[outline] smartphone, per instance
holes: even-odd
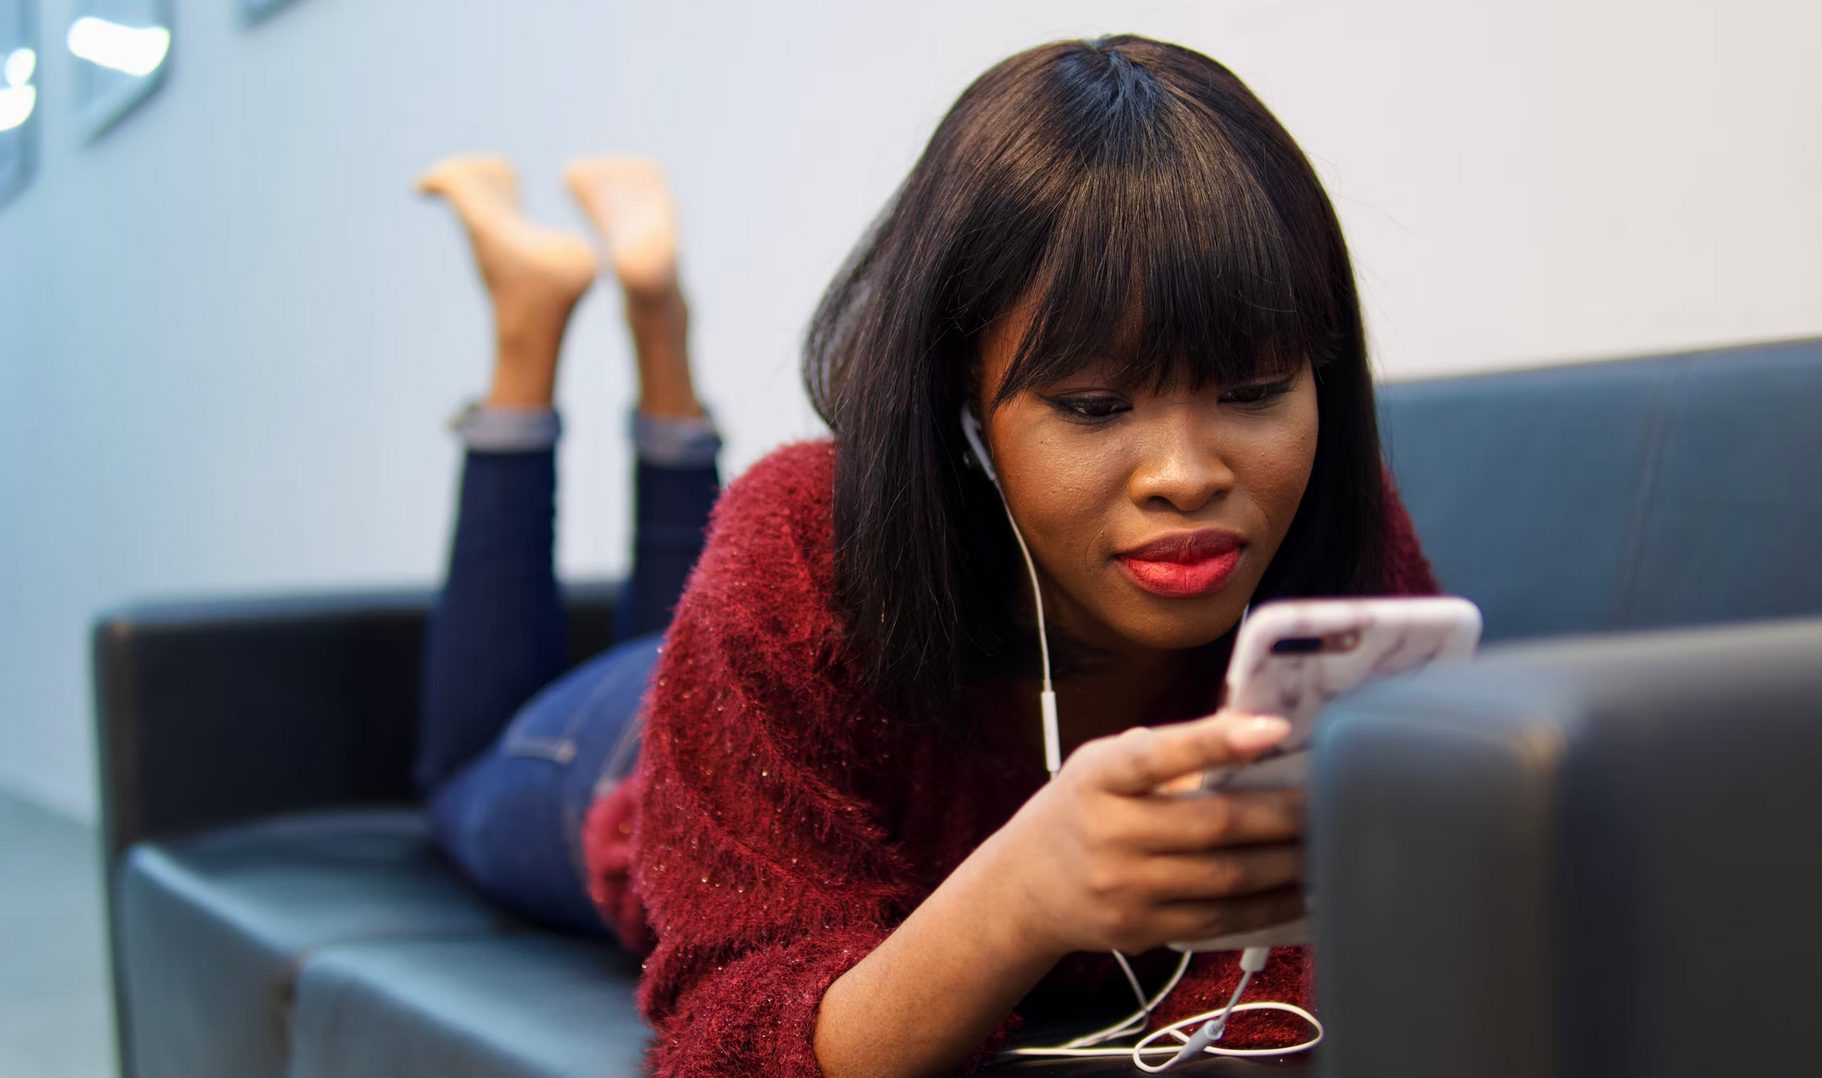
[[[1238,632],[1226,678],[1222,702],[1223,709],[1281,716],[1291,724],[1291,732],[1281,743],[1246,765],[1210,769],[1202,778],[1201,789],[1220,792],[1301,786],[1305,781],[1317,714],[1332,700],[1376,678],[1417,670],[1434,662],[1466,659],[1477,648],[1483,622],[1479,608],[1465,598],[1447,596],[1292,600],[1269,602],[1251,611]],[[1307,919],[1258,931],[1170,945],[1177,950],[1226,950],[1307,942]]]

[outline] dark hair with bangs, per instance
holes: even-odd
[[[958,410],[979,392],[979,340],[989,323],[1022,302],[1034,302],[1032,323],[990,408],[1099,359],[1126,385],[1235,384],[1311,361],[1317,386],[1319,437],[1309,486],[1254,599],[1381,592],[1383,505],[1380,449],[1356,289],[1337,217],[1303,153],[1258,99],[1225,66],[1180,46],[1124,35],[1040,46],[997,63],[969,86],[939,124],[926,150],[825,293],[809,328],[803,370],[813,403],[837,437],[834,512],[836,594],[875,696],[902,715],[954,714],[961,686],[978,677],[1028,668],[1035,660],[1016,549],[991,485],[965,468]]]

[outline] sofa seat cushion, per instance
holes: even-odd
[[[291,1078],[388,1078],[418,1074],[452,1078],[592,1078],[638,1074],[648,1033],[633,1007],[639,963],[605,943],[547,933],[468,939],[400,939],[336,945],[312,956],[301,971],[295,1010]]]
[[[463,882],[434,849],[419,811],[378,809],[328,812],[276,818],[176,841],[140,844],[126,854],[117,879],[121,948],[117,960],[132,1019],[136,1078],[256,1078],[285,1075],[289,1044],[289,1010],[298,970],[312,953],[336,944],[407,938],[473,938],[527,931],[523,923],[499,911]]]

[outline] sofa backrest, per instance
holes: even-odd
[[[1445,590],[1473,598],[1484,610],[1487,640],[1583,632],[1694,625],[1822,612],[1822,338],[1683,354],[1396,383],[1380,387],[1380,418],[1387,456],[1423,545]]]

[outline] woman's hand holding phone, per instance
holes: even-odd
[[[1059,773],[985,844],[1009,893],[1008,907],[1033,950],[1057,958],[1074,951],[1142,952],[1176,940],[1207,938],[1291,921],[1303,912],[1303,791],[1292,789],[1216,793],[1198,789],[1205,770],[1244,763],[1280,742],[1291,730],[1283,718],[1226,711],[1199,720],[1151,728],[1141,727],[1085,743],[1066,760]]]

